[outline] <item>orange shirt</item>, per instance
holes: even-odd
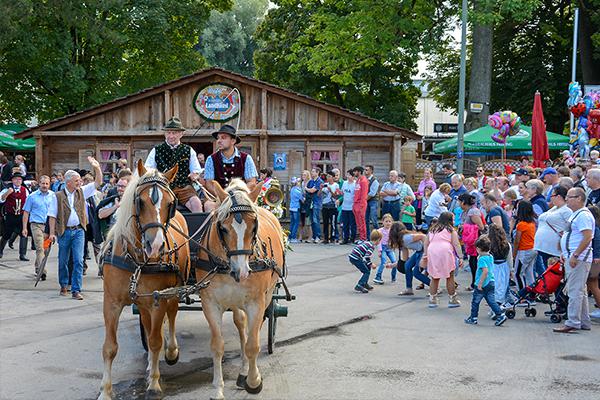
[[[521,232],[521,236],[518,248],[518,250],[529,250],[533,249],[534,245],[534,240],[536,227],[534,222],[526,222],[522,221],[518,223],[516,228],[518,232]]]

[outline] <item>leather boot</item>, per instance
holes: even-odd
[[[0,258],[4,257],[3,256],[3,252],[5,248],[8,241],[3,238],[0,241]]]
[[[19,242],[19,253],[20,255],[19,260],[22,261],[29,261],[29,260],[26,256],[27,249],[28,245],[28,238],[26,237],[20,237]]]

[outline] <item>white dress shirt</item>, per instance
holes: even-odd
[[[199,174],[203,171],[197,158],[197,154],[194,149],[190,147],[189,166],[190,173],[197,173]],[[157,169],[157,166],[155,158],[155,148],[153,148],[148,155],[145,164],[145,168],[150,168]],[[172,146],[167,143],[171,149],[174,149],[178,146]]]

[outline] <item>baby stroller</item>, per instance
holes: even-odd
[[[566,313],[567,304],[567,297],[562,293],[564,286],[563,278],[565,273],[561,261],[557,261],[551,265],[537,278],[533,284],[520,290],[517,295],[517,300],[509,307],[505,311],[507,318],[512,319],[516,316],[516,305],[520,303],[526,305],[524,312],[526,317],[535,317],[537,313],[536,309],[532,307],[532,302],[539,301],[549,305],[551,311],[544,313],[550,317],[551,322],[558,323],[563,319],[563,314]],[[550,296],[553,295],[554,299]]]

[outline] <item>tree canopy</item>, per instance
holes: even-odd
[[[89,0],[84,2],[72,0],[0,0],[2,12],[0,18],[0,113],[2,120],[26,121],[35,116],[44,121],[73,112],[194,72],[205,65],[204,59],[194,46],[212,10],[223,11],[231,7],[231,0]]]
[[[221,67],[228,70],[250,76],[254,76],[254,62],[253,57],[256,46],[256,42],[253,36],[258,26],[266,14],[269,0],[236,0],[232,10],[224,12],[212,11],[206,27],[202,33],[197,47],[209,65]]]
[[[259,78],[296,90],[321,100],[333,103],[406,128],[415,128],[416,102],[419,91],[412,83],[420,53],[429,49],[435,42],[445,27],[440,23],[445,17],[446,8],[443,1],[432,1],[414,0],[410,1],[384,0],[375,2],[366,0],[347,1],[341,0],[278,0],[257,31],[258,49],[255,55],[256,73]]]
[[[534,96],[536,89],[542,94],[545,117],[549,131],[562,132],[563,123],[569,118],[566,103],[571,73],[571,57],[574,7],[588,2],[589,9],[579,11],[588,15],[600,22],[600,0],[581,1],[563,0],[525,0],[521,1],[505,0],[497,3],[493,11],[486,14],[470,15],[471,20],[490,22],[493,28],[492,53],[490,110],[495,111],[509,109],[518,113],[525,122],[530,123],[532,113]],[[432,95],[442,108],[456,111],[458,104],[458,79],[459,47],[452,37],[446,36],[440,47],[428,55],[430,68],[428,75]],[[593,62],[597,66],[600,61],[600,34],[596,33],[589,37],[594,42],[591,51],[583,48],[580,41],[577,79],[584,83],[600,83],[592,74],[599,68],[590,68],[586,77],[586,54],[595,57]],[[469,47],[467,63],[468,72],[476,59]],[[585,26],[584,17],[580,21],[580,29]],[[472,43],[477,39],[471,36],[468,43]],[[467,81],[467,94],[471,86]]]

